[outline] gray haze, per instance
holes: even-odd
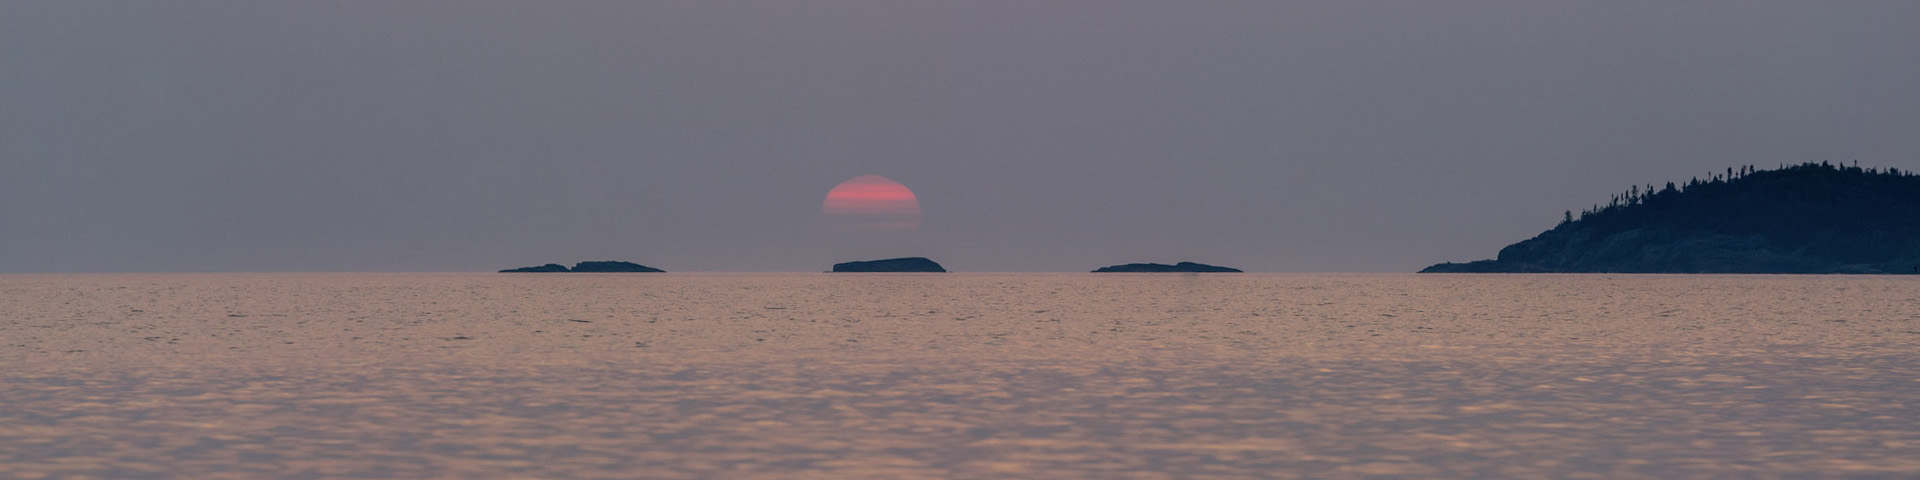
[[[1409,271],[1437,261],[1481,259],[1631,185],[1682,180],[1731,167],[1827,160],[1920,169],[1920,2],[1641,2],[909,1],[625,2],[365,1],[101,2],[0,0],[0,272],[487,270],[551,262],[622,258],[672,270],[819,271],[836,261],[912,254],[930,256],[959,271],[1077,271],[1120,262],[1193,260],[1263,271]],[[835,183],[862,174],[887,175],[918,192],[925,212],[920,230],[887,236],[831,231],[818,215],[822,197]]]

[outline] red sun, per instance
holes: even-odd
[[[835,224],[858,230],[898,231],[915,229],[920,225],[920,204],[913,192],[900,183],[879,175],[863,175],[842,182],[829,191],[821,207],[822,214]]]

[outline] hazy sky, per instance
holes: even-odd
[[[1675,2],[1069,1],[136,1],[0,0],[0,272],[291,271],[469,271],[595,259],[630,260],[671,270],[819,271],[838,261],[924,254],[958,271],[1082,271],[1119,262],[1192,260],[1260,271],[1411,271],[1439,261],[1481,259],[1629,186],[1680,180],[1729,167],[1834,160],[1920,171],[1920,1]],[[833,231],[818,213],[827,190],[861,174],[885,175],[915,190],[924,210],[920,229],[902,234]]]

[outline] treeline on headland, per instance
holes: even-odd
[[[1533,238],[1502,248],[1496,259],[1433,265],[1422,272],[1808,273],[1920,273],[1920,175],[1892,168],[1882,170],[1821,162],[1761,170],[1746,166],[1676,184],[1636,186],[1578,214],[1567,211],[1559,225]]]

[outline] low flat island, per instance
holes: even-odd
[[[831,272],[840,273],[943,273],[948,272],[941,265],[928,258],[920,257],[906,257],[890,259],[846,262],[833,265]]]
[[[563,265],[550,263],[540,266],[502,270],[498,273],[664,273],[664,270],[634,263],[621,261],[585,261],[577,263],[571,270]]]
[[[1189,262],[1180,262],[1173,265],[1169,265],[1154,263],[1134,263],[1104,267],[1094,270],[1093,273],[1242,273],[1240,269]]]

